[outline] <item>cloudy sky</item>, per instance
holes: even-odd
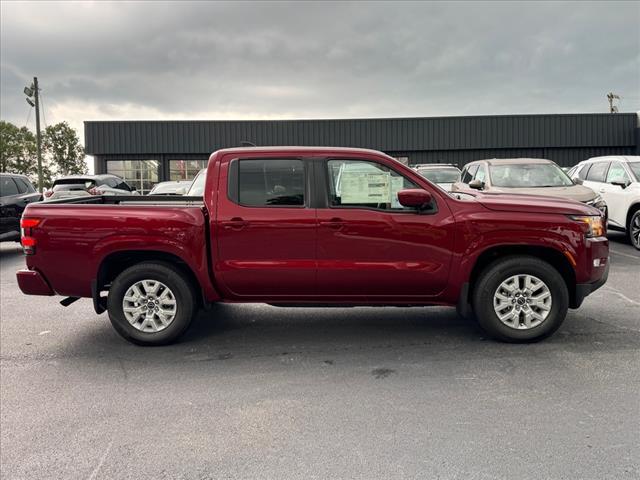
[[[24,126],[29,110],[21,90],[37,74],[41,83],[47,124],[65,120],[80,129],[84,120],[131,119],[249,119],[387,117],[607,111],[606,92],[613,91],[621,96],[621,111],[640,111],[640,2],[552,3],[381,3],[278,3],[136,2],[124,3],[90,2],[1,2],[1,118]]]

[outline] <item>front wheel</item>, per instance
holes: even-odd
[[[558,271],[548,263],[535,257],[525,256],[510,256],[496,261],[487,267],[480,275],[473,291],[472,302],[476,316],[481,327],[494,338],[504,341],[517,343],[538,341],[554,333],[560,326],[566,317],[569,300],[567,285]]]
[[[631,243],[636,249],[640,250],[640,209],[634,212],[630,219],[628,227],[628,231],[629,239]]]
[[[139,345],[163,345],[171,343],[181,336],[191,323],[195,304],[193,291],[190,283],[183,272],[167,263],[155,262],[145,262],[133,266],[125,270],[114,280],[109,291],[107,302],[109,318],[116,331],[126,340]]]

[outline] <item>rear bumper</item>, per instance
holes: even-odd
[[[38,295],[51,296],[56,295],[45,279],[38,271],[24,269],[18,271],[16,274],[19,288],[24,294],[31,295]]]
[[[603,275],[600,279],[592,283],[576,284],[575,295],[575,300],[573,305],[571,305],[571,308],[578,308],[582,303],[586,297],[601,287],[605,284],[608,278],[609,270],[609,261],[607,261]]]

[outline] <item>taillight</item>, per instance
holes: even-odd
[[[101,195],[101,193],[96,187],[92,187],[92,188],[88,190],[88,193],[92,195]]]
[[[21,243],[23,250],[26,255],[31,255],[35,253],[36,239],[30,235],[32,235],[32,229],[36,227],[40,223],[40,219],[30,218],[22,218],[20,222],[21,230]]]
[[[48,190],[44,191],[44,196],[47,197],[47,198],[52,196],[53,192],[52,190]]]

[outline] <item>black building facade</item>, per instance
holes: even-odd
[[[85,151],[95,158],[95,173],[116,173],[145,193],[157,182],[167,180],[191,179],[205,165],[210,153],[221,148],[236,147],[247,141],[262,146],[286,145],[359,147],[380,150],[407,163],[452,163],[461,166],[476,159],[525,157],[548,158],[563,166],[571,166],[586,158],[603,155],[640,155],[640,130],[637,114],[576,114],[367,119],[325,120],[225,121],[85,121]]]

